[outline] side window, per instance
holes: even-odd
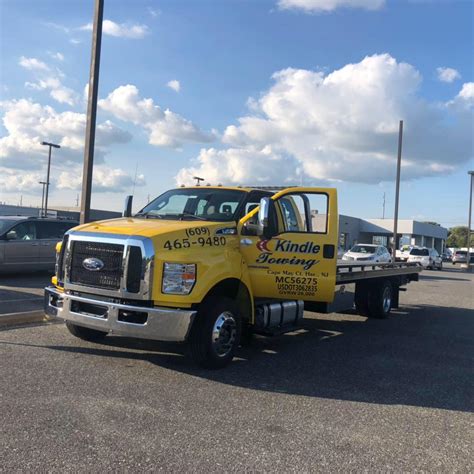
[[[328,195],[321,193],[295,193],[284,196],[278,200],[280,210],[283,223],[284,231],[289,232],[301,232],[324,233],[328,233]]]
[[[50,222],[45,221],[41,222],[35,222],[38,229],[38,234],[37,238],[42,239],[56,239],[60,240],[68,229],[71,228],[71,223],[63,222]]]
[[[36,228],[35,223],[31,222],[24,222],[17,225],[10,230],[10,232],[15,232],[16,238],[11,240],[20,240],[24,241],[35,240],[37,239],[36,232]]]

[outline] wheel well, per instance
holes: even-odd
[[[243,319],[251,321],[253,316],[253,311],[252,300],[247,286],[241,281],[235,278],[229,278],[224,280],[223,280],[210,289],[203,301],[204,302],[209,298],[217,296],[226,296],[235,300],[239,306],[240,311]]]

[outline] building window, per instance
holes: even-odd
[[[372,241],[372,243],[378,245],[387,246],[387,237],[385,236],[373,236]]]

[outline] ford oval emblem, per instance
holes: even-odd
[[[84,268],[90,271],[99,271],[103,269],[104,265],[103,261],[97,258],[91,257],[83,260],[82,265]]]

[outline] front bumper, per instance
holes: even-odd
[[[67,294],[60,292],[54,287],[45,287],[44,308],[46,314],[50,317],[68,321],[81,326],[106,332],[115,335],[153,340],[182,342],[187,339],[196,311],[153,307],[144,307],[121,304],[92,298]]]

